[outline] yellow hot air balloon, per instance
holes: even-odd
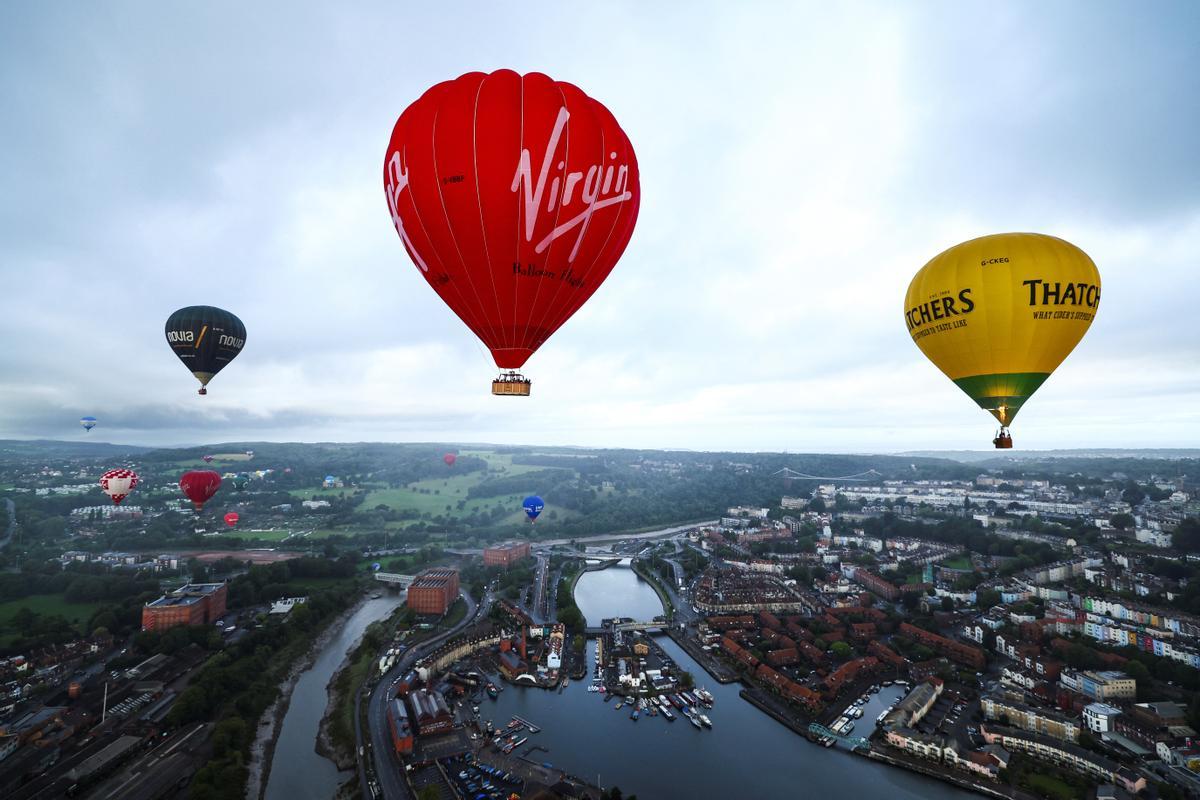
[[[1089,255],[1064,240],[1043,234],[1010,233],[985,236],[959,244],[934,257],[915,275],[907,291],[904,310],[908,331],[921,351],[982,408],[990,412],[1002,426],[993,442],[997,448],[1011,448],[1012,440],[1008,428],[1022,406],[1076,346],[1093,321],[1100,301],[1100,276]]]

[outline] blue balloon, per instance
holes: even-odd
[[[372,563],[371,567],[373,571],[378,571],[381,569],[381,565],[379,562],[376,562]]]
[[[97,423],[96,418],[91,416],[86,416],[81,418],[80,423],[85,430],[90,431]]]
[[[534,495],[525,498],[523,502],[523,507],[527,515],[531,521],[536,519],[544,508],[544,501],[538,496]]]

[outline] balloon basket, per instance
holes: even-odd
[[[1013,446],[1012,438],[1007,429],[1001,429],[997,436],[993,441],[993,443],[996,449],[1011,449]]]
[[[530,396],[531,381],[514,371],[503,373],[492,381],[492,394],[500,396]]]

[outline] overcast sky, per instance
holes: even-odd
[[[941,249],[986,233],[1026,229],[1061,236],[1089,252],[1103,276],[1103,301],[1089,335],[1023,411],[1013,430],[1017,448],[1200,446],[1200,3],[689,3],[384,3],[8,4],[0,21],[0,437],[83,438],[78,416],[98,416],[97,440],[157,444],[243,440],[462,441],[714,449],[877,452],[989,446],[993,421],[926,360],[905,332],[902,296],[914,272]],[[470,70],[539,71],[576,84],[608,106],[634,143],[641,169],[642,209],[630,246],[600,291],[525,365],[534,393],[529,399],[491,397],[492,359],[411,265],[391,224],[379,174],[395,117],[430,85]],[[163,339],[163,322],[174,309],[191,304],[221,305],[246,322],[248,345],[202,397]]]

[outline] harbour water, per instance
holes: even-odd
[[[273,757],[265,795],[266,800],[296,800],[300,798],[332,798],[339,785],[354,775],[353,771],[339,772],[333,762],[316,753],[315,746],[320,722],[328,702],[327,685],[348,651],[359,640],[369,623],[386,618],[403,601],[403,596],[384,593],[382,598],[368,600],[340,627],[317,656],[312,666],[301,675],[295,685],[289,706],[281,727]]]
[[[675,722],[643,714],[637,722],[630,719],[629,709],[615,710],[616,701],[604,703],[602,694],[587,692],[587,682],[574,682],[562,693],[508,685],[496,701],[482,700],[481,717],[504,725],[515,713],[543,728],[516,752],[536,762],[548,762],[604,787],[619,786],[625,794],[636,793],[641,800],[670,800],[674,798],[825,798],[838,796],[898,800],[942,800],[976,797],[952,786],[905,771],[880,765],[836,748],[827,749],[810,743],[739,698],[739,684],[721,686],[666,636],[658,639],[667,653],[715,696],[715,707],[705,712],[713,721],[712,730],[698,730],[679,714]],[[663,611],[654,590],[624,565],[585,574],[579,581],[575,600],[591,625],[598,625],[602,618],[617,616],[649,619]],[[868,733],[885,704],[896,698],[900,690],[888,687],[872,697],[854,731]],[[588,642],[589,676],[594,662],[594,642]],[[545,749],[528,752],[534,745]]]

